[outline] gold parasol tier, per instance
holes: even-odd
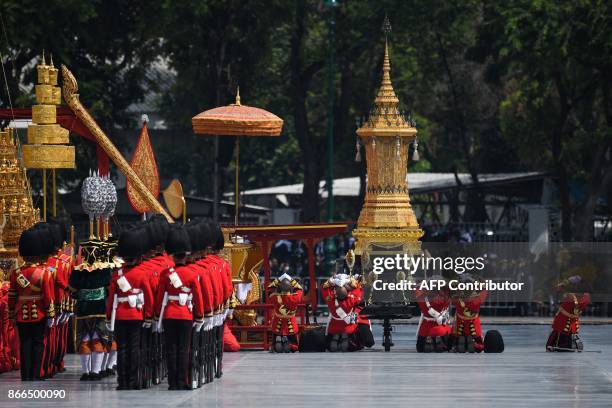
[[[240,204],[239,189],[240,145],[240,136],[254,137],[267,136],[271,137],[280,136],[283,124],[283,120],[274,114],[262,109],[241,104],[239,89],[238,87],[235,103],[225,106],[211,109],[200,113],[192,118],[192,124],[194,133],[199,134],[221,136],[236,136],[235,196],[235,224],[238,225]]]
[[[202,112],[192,118],[193,131],[197,134],[227,136],[279,136],[282,130],[283,120],[274,114],[263,109],[255,107],[240,104],[240,96],[238,91],[236,98],[236,102],[229,105],[215,108]]]

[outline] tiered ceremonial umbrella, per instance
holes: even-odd
[[[262,109],[241,104],[239,91],[238,89],[235,103],[226,106],[214,108],[203,112],[192,118],[192,123],[193,129],[195,134],[226,136],[236,136],[235,213],[235,223],[238,224],[239,216],[239,206],[240,202],[239,193],[239,162],[240,136],[279,136],[282,130],[283,120],[274,114]]]

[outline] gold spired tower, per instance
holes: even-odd
[[[0,131],[0,259],[17,256],[17,244],[22,231],[33,225],[39,218],[38,211],[33,206],[26,170],[20,162],[18,156],[17,143],[11,127]]]
[[[397,251],[411,252],[420,250],[420,237],[424,234],[418,224],[410,202],[407,180],[409,145],[416,140],[417,129],[404,117],[399,108],[399,101],[393,89],[390,74],[391,65],[389,56],[388,37],[391,28],[387,17],[382,28],[385,33],[385,46],[382,79],[381,85],[367,120],[356,132],[365,148],[367,167],[367,186],[364,203],[358,221],[358,227],[352,232],[356,240],[356,255],[362,255],[370,250],[373,244],[380,248],[393,249]]]
[[[42,169],[43,189],[43,218],[46,219],[47,191],[46,185],[47,175],[46,170],[50,168],[53,172],[53,196],[52,211],[54,216],[56,209],[55,196],[56,192],[55,183],[55,169],[71,169],[75,167],[75,148],[69,144],[69,131],[61,127],[57,122],[57,107],[61,102],[61,89],[58,85],[58,69],[54,67],[52,57],[49,65],[46,64],[45,57],[43,52],[42,61],[37,67],[37,83],[35,87],[35,92],[37,104],[32,107],[32,124],[28,126],[27,135],[27,144],[22,146],[24,164],[27,168]]]

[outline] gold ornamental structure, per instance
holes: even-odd
[[[37,104],[32,107],[32,124],[28,126],[27,137],[27,144],[22,146],[22,151],[24,164],[27,168],[42,169],[43,203],[43,211],[42,216],[46,221],[47,209],[47,170],[52,169],[52,214],[56,216],[56,200],[55,173],[56,169],[71,169],[75,167],[75,147],[69,144],[69,131],[61,127],[57,122],[57,107],[61,102],[61,89],[58,85],[58,70],[54,65],[51,57],[50,64],[46,64],[45,57],[43,52],[42,61],[37,67],[37,83],[35,87],[35,92]]]
[[[0,259],[16,257],[18,240],[23,230],[27,229],[39,220],[39,213],[33,206],[26,170],[19,159],[18,150],[18,143],[11,128],[0,131]]]
[[[417,130],[412,122],[406,119],[400,110],[398,98],[393,89],[390,73],[391,67],[389,53],[388,39],[385,37],[385,44],[381,84],[368,118],[356,132],[365,149],[365,154],[367,165],[367,186],[364,203],[359,216],[357,228],[353,232],[356,242],[355,253],[362,256],[374,244],[378,246],[400,248],[405,252],[415,252],[420,250],[420,239],[424,233],[419,226],[410,202],[407,179],[409,150],[409,145],[416,142]],[[385,34],[390,31],[389,21],[385,19]]]

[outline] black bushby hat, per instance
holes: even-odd
[[[38,257],[44,255],[44,248],[43,250],[44,242],[40,238],[39,231],[37,228],[31,227],[30,229],[23,231],[20,237],[19,242],[19,252],[20,256],[25,257]]]
[[[65,243],[63,242],[68,242],[69,238],[69,232],[68,223],[63,220],[59,218],[52,217],[47,220],[49,224],[54,226],[59,230],[61,239],[61,244]]]
[[[193,252],[201,250],[203,244],[201,235],[201,231],[197,222],[193,221],[185,226],[190,239],[191,251]]]
[[[140,228],[143,234],[143,244],[142,242],[143,250],[143,254],[155,248],[157,244],[156,245],[157,237],[157,231],[152,224],[146,223],[147,224],[142,224],[141,228]]]
[[[212,245],[214,250],[219,251],[223,249],[224,247],[224,242],[225,244],[223,233],[219,224],[215,223],[210,223],[212,233],[213,241]]]
[[[173,224],[168,232],[166,241],[165,246],[167,253],[171,255],[180,254],[185,254],[191,251],[191,247],[190,238],[186,228],[181,225],[177,225]]]
[[[62,247],[64,240],[63,241],[63,236],[61,231],[61,227],[57,224],[53,223],[49,223],[49,233],[53,243],[54,249],[58,249]]]
[[[137,258],[143,254],[143,238],[146,238],[146,235],[141,228],[133,228],[131,229],[127,229],[122,232],[119,238],[117,250],[118,255],[124,258]]]
[[[213,236],[213,230],[212,232],[209,223],[201,222],[199,225],[200,232],[202,244],[202,249],[206,249],[209,247],[213,247],[215,242],[214,243]]]
[[[57,249],[52,231],[52,226],[45,222],[40,222],[35,224],[32,228],[37,232],[39,241],[40,239],[40,252],[39,256],[48,256],[55,253]]]
[[[166,237],[170,228],[170,225],[167,220],[166,217],[161,214],[153,214],[148,221],[148,225],[155,230],[155,240],[154,245],[156,246],[165,245]]]

